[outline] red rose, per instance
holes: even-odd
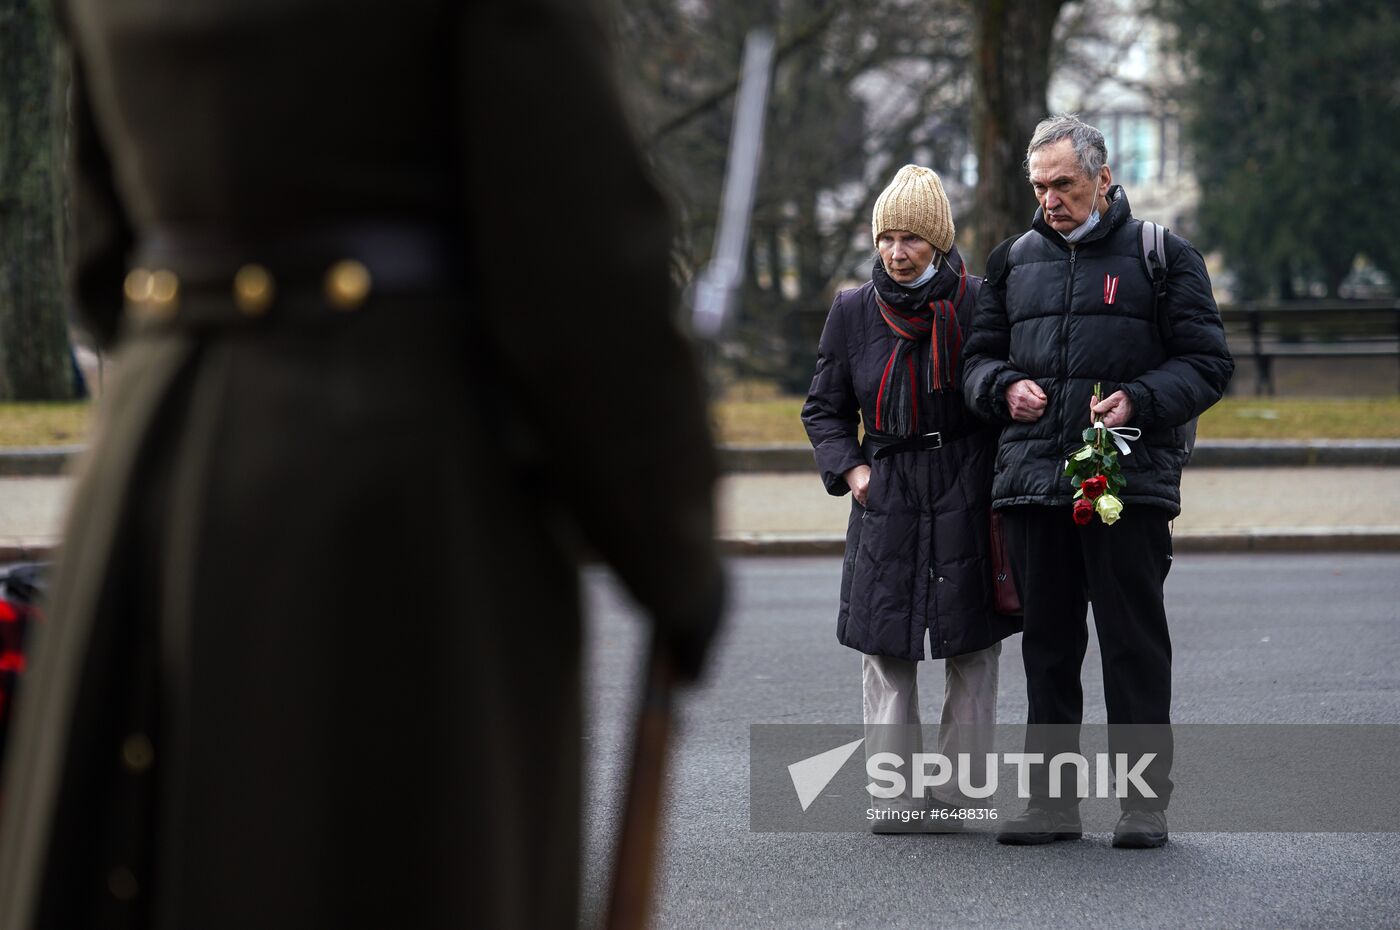
[[[1084,480],[1081,485],[1085,498],[1091,501],[1095,500],[1107,490],[1107,478],[1101,474]]]
[[[1085,498],[1081,498],[1074,503],[1072,514],[1075,523],[1082,526],[1090,523],[1094,515],[1095,509],[1094,504],[1089,500]]]

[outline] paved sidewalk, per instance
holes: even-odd
[[[1190,468],[1183,476],[1183,512],[1174,525],[1174,541],[1181,550],[1400,550],[1400,469],[1355,467],[1257,468]],[[815,474],[740,474],[727,475],[721,487],[721,534],[735,551],[840,552],[849,511],[849,497],[828,497]]]
[[[1243,467],[1400,467],[1400,439],[1358,439],[1272,440],[1202,439],[1196,444],[1191,464],[1192,468]],[[812,449],[805,443],[721,444],[720,454],[725,472],[776,473],[784,472],[810,473],[813,466]],[[82,445],[30,447],[0,447],[0,478],[14,477],[61,476],[84,450]]]
[[[1176,547],[1182,550],[1400,550],[1400,468],[1337,467],[1271,468],[1191,468],[1186,469],[1183,484],[1184,509],[1174,528]],[[720,486],[720,532],[728,551],[744,554],[823,554],[841,551],[850,499],[827,496],[814,472],[760,473],[743,472],[726,474]],[[71,484],[67,477],[0,478],[0,561],[42,553],[57,543]]]
[[[58,541],[71,487],[71,479],[59,477],[0,478],[0,562],[18,560],[45,555]]]

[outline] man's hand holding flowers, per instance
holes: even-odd
[[[1118,391],[1100,402],[1101,387],[1096,385],[1090,402],[1091,426],[1082,434],[1086,444],[1066,460],[1065,476],[1070,478],[1075,491],[1072,515],[1075,523],[1082,526],[1091,523],[1095,511],[1107,526],[1119,520],[1124,504],[1117,495],[1127,483],[1121,474],[1118,462],[1119,449],[1124,454],[1129,454],[1125,439],[1137,437],[1119,435],[1122,425],[1132,416],[1132,403],[1124,392]]]

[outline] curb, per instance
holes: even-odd
[[[1202,440],[1196,445],[1188,468],[1351,466],[1378,467],[1400,467],[1400,440],[1372,439],[1368,440],[1298,440],[1276,441],[1242,440]],[[815,468],[811,446],[799,443],[757,445],[723,445],[719,447],[723,471],[728,472],[813,472]]]
[[[1202,440],[1196,445],[1189,468],[1351,466],[1374,467],[1400,467],[1400,440],[1372,439],[1368,440],[1299,440],[1277,441],[1238,440]],[[779,473],[814,472],[815,468],[811,446],[802,443],[751,445],[726,444],[718,446],[722,470],[728,473]],[[0,449],[0,477],[61,476],[86,447],[81,445]]]
[[[52,538],[30,539],[0,538],[0,563],[32,561],[51,561],[58,551],[58,541]]]
[[[29,477],[62,475],[75,458],[87,448],[81,445],[21,447],[0,450],[0,477]]]
[[[1220,439],[1200,441],[1193,452],[1188,468],[1350,466],[1379,467],[1400,467],[1400,440],[1378,439],[1356,440],[1286,440],[1273,441]]]
[[[1177,534],[1173,539],[1174,553],[1253,553],[1400,552],[1400,526],[1394,527],[1302,527],[1248,530],[1234,532]],[[722,553],[731,556],[839,556],[844,554],[845,536],[833,534],[751,534],[720,538],[719,543]]]
[[[1215,533],[1176,534],[1173,539],[1173,550],[1178,553],[1368,553],[1400,552],[1400,526],[1391,527],[1302,527]],[[722,554],[733,557],[840,556],[844,554],[845,537],[835,534],[748,534],[720,538],[717,542]],[[0,540],[0,563],[53,560],[59,547],[55,539]]]

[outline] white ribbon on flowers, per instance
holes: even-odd
[[[1138,441],[1141,437],[1141,429],[1132,427],[1107,428],[1101,420],[1094,423],[1094,429],[1105,430],[1109,433],[1115,444],[1123,455],[1130,455],[1131,451],[1127,441]]]

